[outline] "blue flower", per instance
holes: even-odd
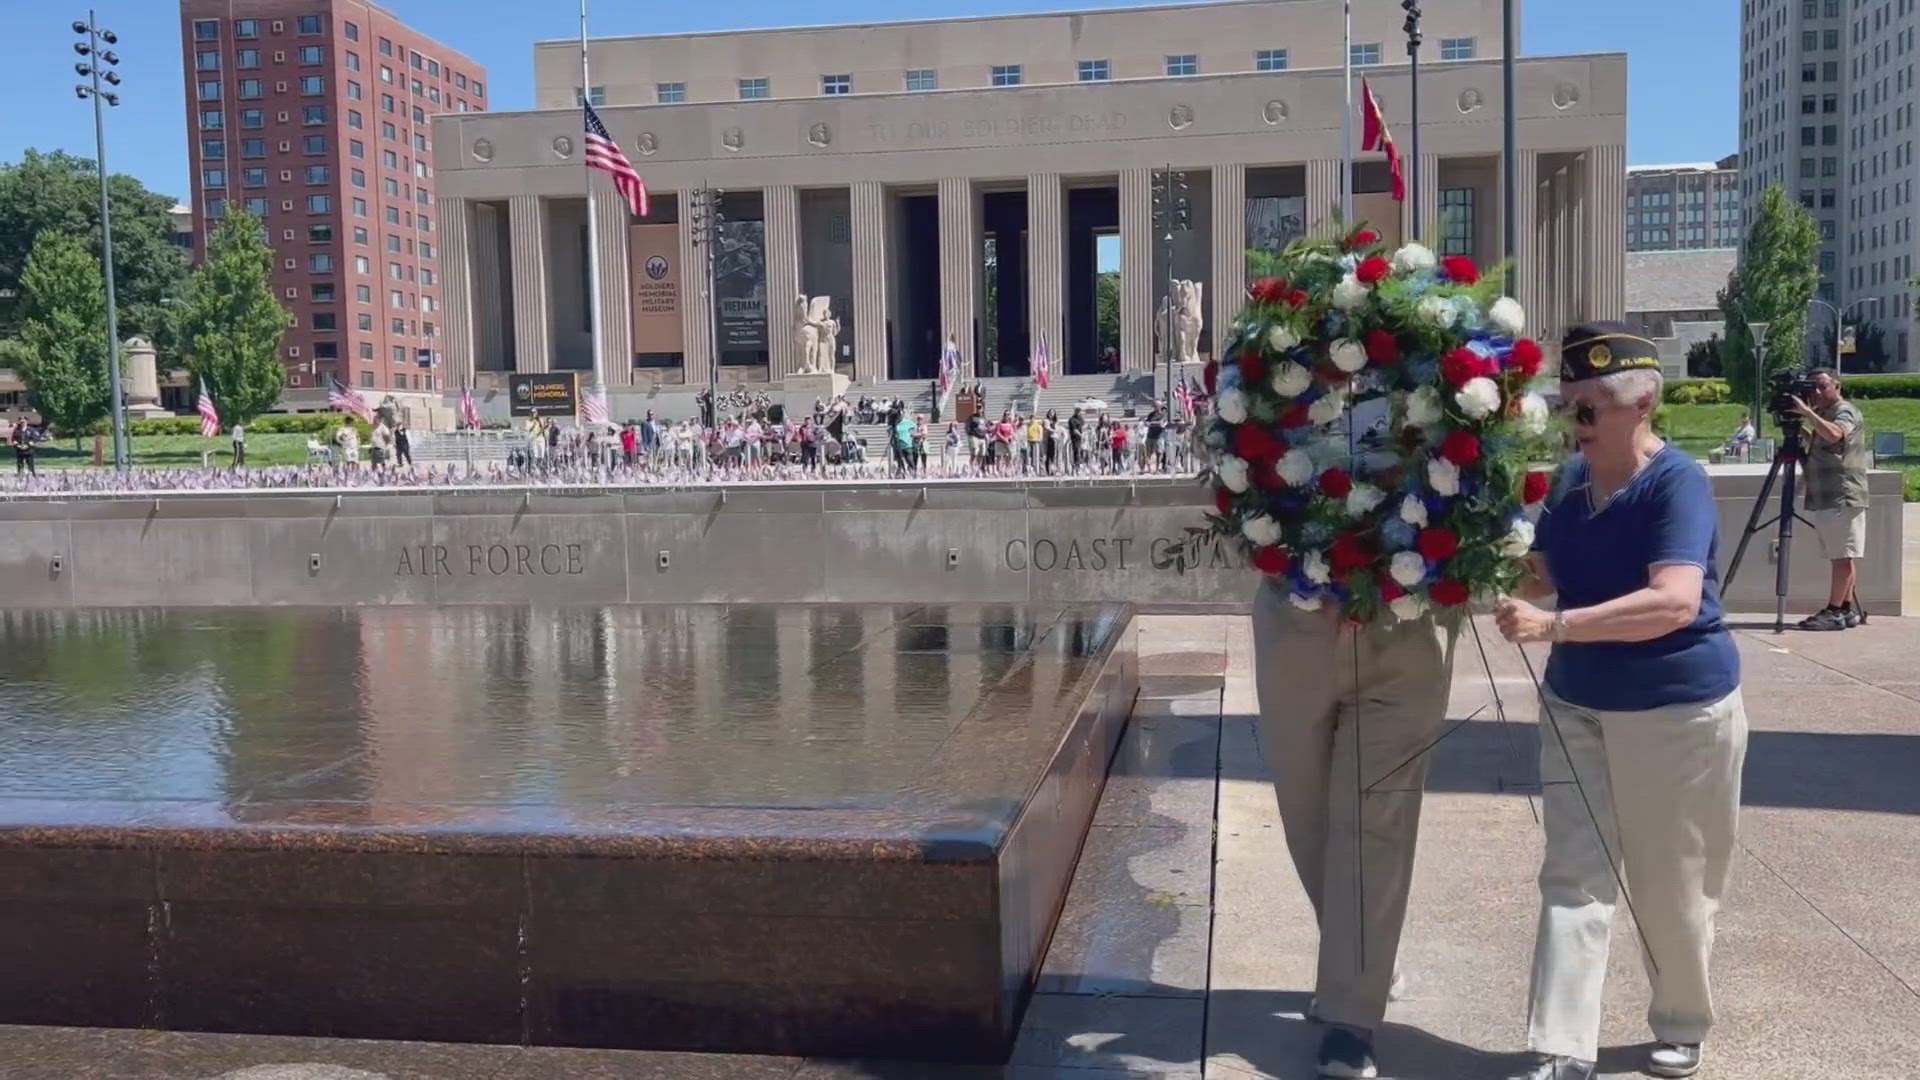
[[[1333,529],[1323,522],[1313,521],[1303,525],[1301,533],[1301,541],[1309,546],[1318,547],[1330,543],[1333,537]]]
[[[1427,494],[1424,499],[1424,503],[1428,511],[1430,520],[1437,518],[1445,512],[1449,502],[1449,498],[1433,494]]]
[[[1439,364],[1436,358],[1421,356],[1409,358],[1405,361],[1406,379],[1409,384],[1416,386],[1434,385],[1439,377]]]
[[[1236,364],[1223,366],[1219,373],[1217,385],[1220,390],[1236,389],[1240,387],[1242,380],[1242,376],[1239,368]]]
[[[1417,535],[1413,527],[1395,515],[1381,524],[1381,534],[1388,551],[1410,550],[1416,545]]]

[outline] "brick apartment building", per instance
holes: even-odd
[[[274,254],[273,286],[294,320],[281,345],[290,388],[324,386],[329,375],[363,390],[436,390],[439,376],[442,241],[435,224],[430,119],[434,114],[485,110],[487,73],[479,65],[408,28],[387,10],[356,0],[181,0],[181,22],[193,180],[193,227],[201,238],[230,207],[243,206],[263,220]]]

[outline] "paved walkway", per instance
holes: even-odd
[[[1291,1080],[1311,1075],[1312,1029],[1302,1020],[1316,947],[1312,918],[1288,863],[1271,790],[1257,750],[1248,622],[1241,617],[1150,617],[1142,627],[1145,690],[1085,852],[1012,1064],[1006,1069],[32,1028],[0,1028],[0,1075],[10,1080],[595,1080],[856,1080],[1116,1080],[1127,1077]],[[1920,857],[1920,622],[1910,617],[1830,636],[1739,631],[1752,724],[1740,860],[1734,893],[1722,918],[1715,972],[1721,1022],[1703,1076],[1715,1080],[1908,1080],[1920,1059],[1920,919],[1912,904]],[[1521,1045],[1541,832],[1532,815],[1536,744],[1528,677],[1515,649],[1488,637],[1491,678],[1470,643],[1461,649],[1451,713],[1469,720],[1437,748],[1402,959],[1411,983],[1380,1041],[1388,1076],[1429,1079],[1501,1077]],[[1629,921],[1620,918],[1607,996],[1605,1075],[1635,1076],[1644,1054],[1646,990]],[[1496,690],[1510,722],[1496,720]]]

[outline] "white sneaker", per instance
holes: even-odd
[[[1672,1078],[1690,1077],[1697,1072],[1702,1063],[1703,1049],[1700,1044],[1684,1044],[1663,1042],[1656,1045],[1650,1054],[1648,1070],[1653,1076]]]

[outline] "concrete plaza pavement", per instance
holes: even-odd
[[[593,1078],[774,1080],[1115,1080],[1125,1077],[1292,1080],[1310,1076],[1314,1031],[1305,1021],[1317,939],[1310,910],[1290,867],[1270,785],[1258,751],[1248,620],[1224,616],[1148,616],[1141,625],[1143,688],[1010,1066],[1002,1068],[41,1028],[0,1027],[0,1078],[10,1080],[589,1080]],[[1920,916],[1911,905],[1920,859],[1920,618],[1882,618],[1850,633],[1773,635],[1759,620],[1738,620],[1751,732],[1736,886],[1720,919],[1715,974],[1720,1022],[1700,1076],[1714,1080],[1908,1080],[1920,1059]],[[1451,717],[1465,721],[1435,748],[1402,960],[1409,984],[1379,1038],[1384,1075],[1429,1080],[1502,1077],[1522,1047],[1541,832],[1534,816],[1538,749],[1531,681],[1518,652],[1481,627],[1487,662],[1470,636],[1458,648]],[[1630,919],[1618,917],[1603,1036],[1603,1075],[1636,1076],[1644,1060],[1646,989]],[[1913,604],[1920,521],[1908,507],[1908,603]]]

